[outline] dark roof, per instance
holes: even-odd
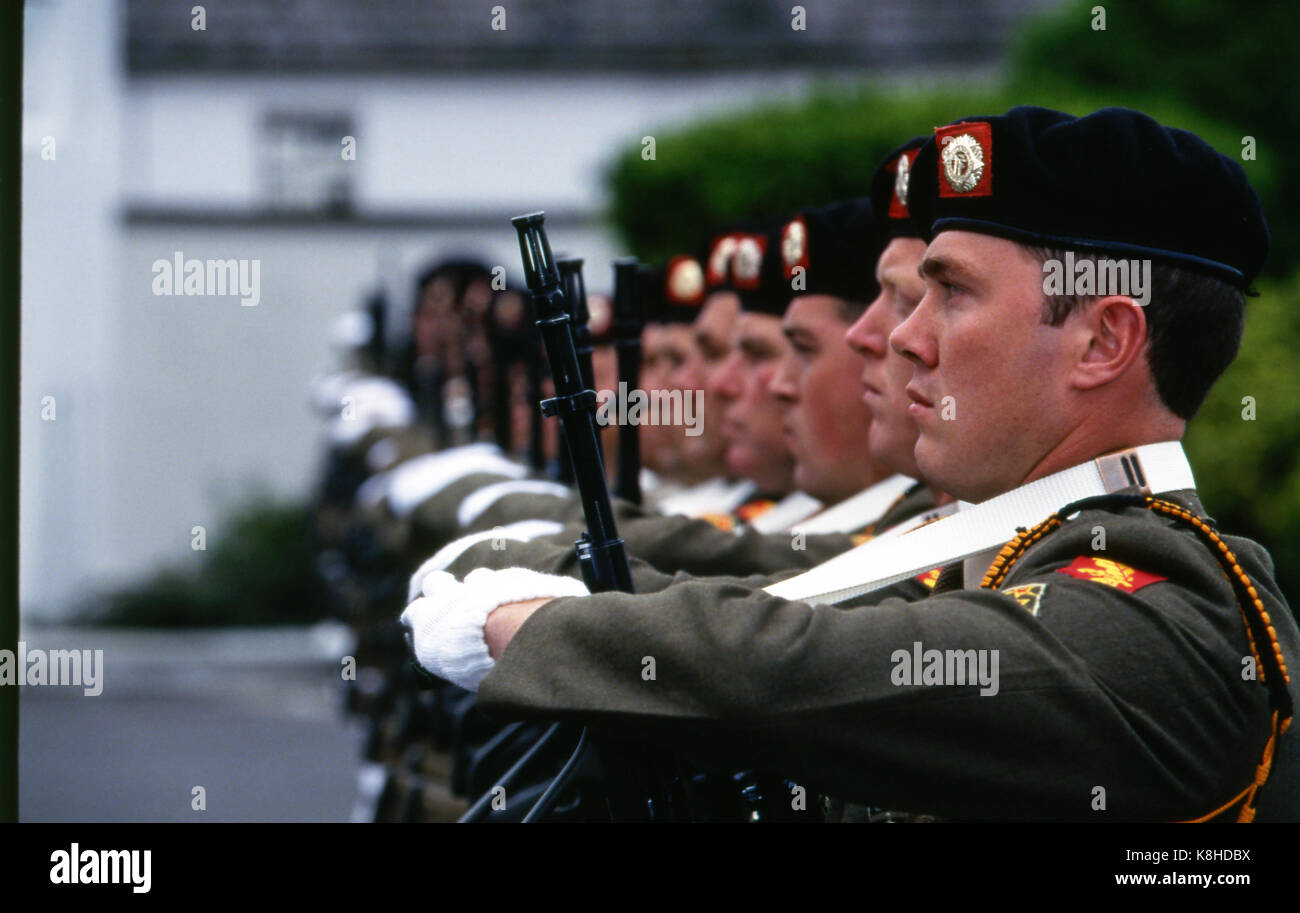
[[[927,69],[937,65],[989,64],[1000,57],[1012,26],[1025,15],[1056,4],[1055,0],[805,0],[807,29],[791,29],[792,0],[361,0],[205,0],[206,30],[192,30],[191,4],[167,0],[125,0],[126,67],[131,75],[177,72],[422,72],[474,69],[631,69],[653,71],[768,68],[788,66]],[[506,30],[493,31],[491,10],[499,4],[506,10]]]

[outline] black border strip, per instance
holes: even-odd
[[[0,3],[0,51],[0,124],[5,134],[0,145],[0,388],[5,398],[0,410],[0,649],[17,650],[18,631],[18,504],[20,389],[21,198],[23,2]],[[0,687],[0,822],[15,822],[18,814],[18,687]]]

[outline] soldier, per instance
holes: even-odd
[[[646,268],[639,274],[645,305],[646,321],[642,338],[643,357],[640,386],[653,396],[656,392],[684,399],[693,392],[673,385],[673,378],[690,357],[692,324],[704,302],[705,292],[703,268],[695,257],[680,255],[672,258],[662,267]],[[684,454],[687,438],[703,433],[703,427],[689,430],[685,423],[648,423],[639,429],[645,501],[652,506],[664,497],[682,492],[686,484],[704,481],[703,471],[693,467]]]
[[[735,323],[730,353],[706,381],[706,389],[713,391],[722,432],[728,441],[724,459],[731,474],[755,481],[759,495],[736,509],[734,518],[710,517],[730,529],[736,519],[749,522],[776,505],[776,499],[792,491],[794,458],[785,441],[782,426],[784,408],[769,388],[773,374],[788,349],[779,323],[786,299],[771,292],[779,254],[773,236],[778,229],[774,227],[763,233],[746,233],[739,236],[731,262],[732,279],[742,306]]]
[[[932,236],[922,265],[926,294],[890,340],[915,366],[908,389],[919,434],[914,454],[926,478],[974,505],[905,536],[874,539],[843,559],[763,591],[686,580],[649,595],[572,596],[575,581],[519,570],[482,572],[466,584],[440,577],[407,612],[425,668],[479,685],[480,705],[502,717],[580,718],[614,735],[652,740],[714,765],[777,768],[826,793],[954,819],[1300,820],[1300,759],[1291,720],[1300,635],[1260,545],[1218,533],[1204,516],[1178,440],[1213,382],[1235,355],[1244,316],[1242,292],[1261,269],[1269,243],[1260,205],[1239,166],[1187,132],[1163,127],[1141,113],[1112,107],[1082,118],[1025,106],[940,127],[911,164],[908,202],[913,219]],[[1114,274],[1116,258],[1150,259],[1148,288],[1053,296],[1047,283],[1066,251]],[[880,596],[878,587],[928,563],[945,565],[932,595],[919,602]],[[654,682],[639,675],[647,655],[658,664]]]
[[[871,418],[857,384],[863,360],[845,344],[845,330],[877,295],[873,271],[881,246],[879,221],[873,214],[869,198],[826,207],[804,211],[782,228],[779,247],[780,278],[772,284],[782,289],[787,300],[780,326],[788,342],[787,353],[770,383],[770,391],[785,405],[784,428],[794,459],[793,479],[797,488],[827,505],[834,505],[879,483],[891,473],[873,458],[861,458],[867,447]]]
[[[692,324],[694,344],[688,352],[688,358],[669,378],[670,385],[685,390],[703,390],[703,414],[721,415],[709,377],[730,353],[734,324],[740,310],[740,299],[733,285],[731,263],[735,252],[737,232],[729,231],[716,236],[703,258],[705,297],[698,316]],[[690,437],[683,444],[683,461],[694,468],[699,483],[728,478],[725,460],[727,443],[719,423],[705,422],[702,434]]]
[[[417,277],[410,339],[401,367],[401,377],[419,408],[420,419],[433,429],[441,447],[466,443],[475,438],[479,409],[481,366],[488,347],[482,319],[491,296],[490,274],[484,265],[469,259],[448,259],[429,267]]]

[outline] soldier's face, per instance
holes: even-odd
[[[481,321],[485,316],[493,296],[490,280],[481,277],[468,284],[462,298],[462,307],[466,317],[475,322]]]
[[[684,363],[690,342],[690,328],[679,325],[647,324],[642,335],[643,362],[640,381],[641,387],[650,392],[657,390],[672,390],[668,380],[671,374]],[[678,470],[682,443],[685,439],[685,426],[662,423],[641,426],[639,440],[643,464],[659,473],[672,473]]]
[[[831,505],[877,482],[883,474],[875,461],[866,456],[871,416],[860,395],[859,378],[863,360],[845,344],[844,302],[828,295],[805,295],[792,300],[781,323],[789,346],[772,381],[771,392],[787,404],[784,421],[785,438],[795,458],[794,481],[797,488]]]
[[[707,390],[710,376],[721,364],[730,352],[735,323],[740,308],[739,297],[733,292],[719,292],[709,297],[692,326],[693,343],[686,360],[669,379],[669,383],[675,388],[686,390]]]
[[[418,353],[422,355],[436,354],[449,347],[458,347],[460,343],[460,324],[455,307],[454,285],[446,277],[437,277],[426,284],[415,317],[414,333]]]
[[[783,426],[784,404],[770,390],[771,381],[788,347],[778,317],[743,311],[737,319],[734,349],[712,377],[711,387],[722,407],[721,427],[727,441],[726,464],[731,472],[752,480],[765,492],[787,492],[793,487],[793,457],[786,444]]]
[[[908,411],[911,400],[905,390],[912,376],[912,363],[889,347],[889,338],[894,329],[909,316],[924,294],[925,286],[917,271],[926,250],[926,242],[913,238],[896,238],[889,243],[877,262],[876,277],[881,291],[845,336],[845,340],[865,361],[860,377],[863,400],[872,417],[869,441],[870,455],[892,470],[916,478],[919,474],[914,453],[917,440],[917,426]]]
[[[915,451],[918,468],[929,483],[964,500],[978,502],[1018,486],[1069,433],[1071,420],[1068,375],[1071,365],[1063,349],[1065,334],[1042,322],[1043,275],[1040,263],[1012,241],[969,232],[946,230],[932,240],[920,265],[925,275],[925,294],[910,316],[892,331],[891,346],[913,363],[913,375],[907,389],[912,401],[908,408],[920,431]]]
[[[538,407],[536,400],[530,399],[527,366],[520,361],[511,365],[508,370],[507,381],[509,391],[511,450],[515,456],[522,458],[527,456],[530,448],[533,413]]]
[[[704,478],[723,473],[725,469],[724,458],[727,442],[718,422],[709,417],[720,417],[722,409],[711,389],[710,378],[730,353],[735,320],[739,310],[739,298],[734,292],[718,292],[709,297],[691,328],[691,344],[686,353],[686,360],[667,377],[671,389],[682,389],[684,395],[694,395],[692,391],[704,391],[702,433],[686,437],[682,444],[684,467],[693,477]]]
[[[692,356],[692,327],[682,324],[652,324],[647,327],[647,334],[644,341],[646,368],[662,389],[679,389],[673,385],[677,374]]]

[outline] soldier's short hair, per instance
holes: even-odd
[[[1147,357],[1161,403],[1182,419],[1191,419],[1202,405],[1211,388],[1237,355],[1244,329],[1245,302],[1242,290],[1225,281],[1194,270],[1156,262],[1151,262],[1150,299],[1145,308],[1147,323]],[[1085,302],[1097,299],[1096,295],[1043,294],[1043,323],[1058,327]],[[1066,261],[1066,249],[1022,245],[1041,264]],[[1072,250],[1073,261],[1078,262],[1108,259],[1111,255],[1094,251]]]

